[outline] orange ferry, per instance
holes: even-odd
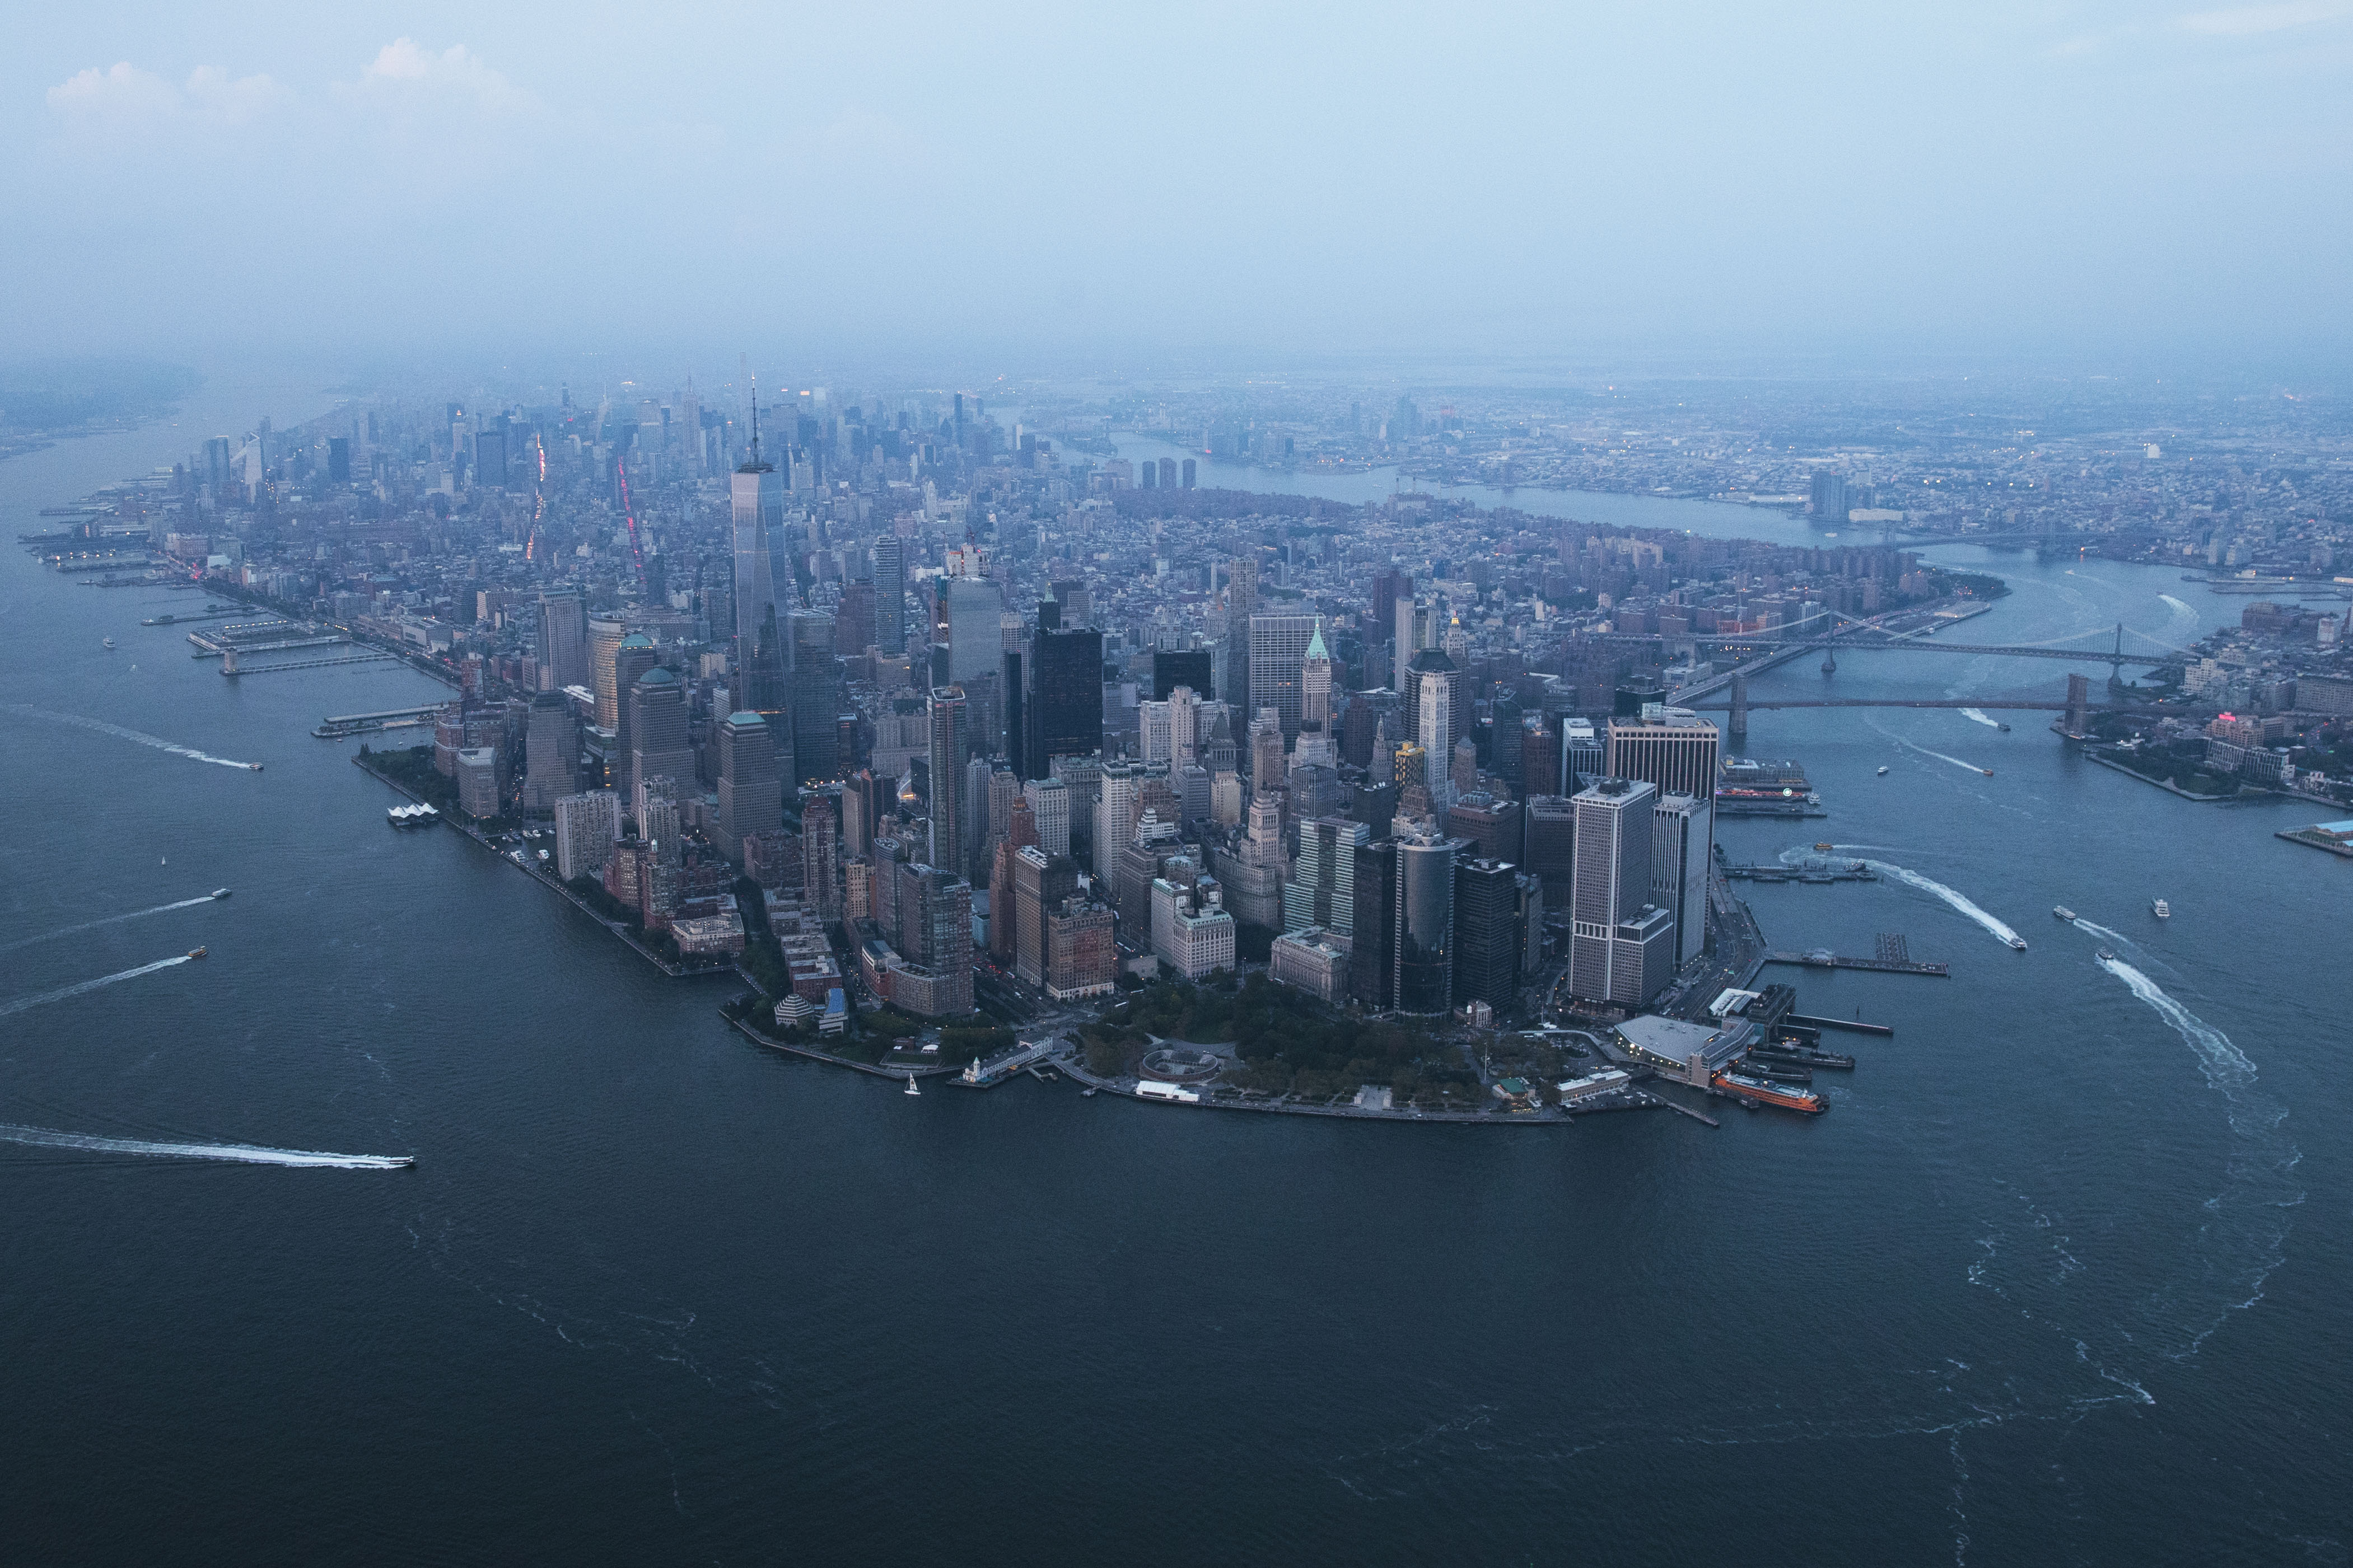
[[[1711,1080],[1715,1087],[1745,1100],[1816,1114],[1825,1110],[1825,1103],[1819,1094],[1799,1087],[1769,1081],[1761,1078],[1726,1070],[1715,1073]]]

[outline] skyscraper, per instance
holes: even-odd
[[[716,836],[723,852],[741,863],[744,838],[754,833],[778,831],[782,826],[781,784],[769,727],[763,716],[747,710],[732,713],[717,727],[718,767]]]
[[[768,712],[781,710],[786,700],[786,656],[776,587],[775,555],[781,551],[783,492],[775,467],[762,457],[754,394],[751,452],[731,478],[732,521],[735,572],[736,681],[735,708]]]
[[[1849,520],[1850,511],[1846,481],[1843,476],[1829,470],[1817,470],[1811,477],[1810,508],[1815,524],[1819,526],[1829,524],[1844,525]]]
[[[692,784],[695,772],[683,690],[675,674],[658,666],[645,673],[631,689],[629,715],[631,737],[629,782],[632,802],[642,803],[646,780],[668,776],[681,792]]]
[[[1657,797],[1653,811],[1651,901],[1668,911],[1676,924],[1675,962],[1678,968],[1702,954],[1705,945],[1711,808],[1685,794],[1662,794]]]
[[[874,570],[874,645],[886,654],[895,655],[904,652],[906,639],[904,558],[902,542],[893,534],[878,537],[873,546]]]
[[[543,691],[533,697],[528,718],[526,739],[527,774],[523,794],[524,809],[535,815],[553,813],[556,800],[578,793],[581,748],[578,725],[571,700],[559,692]]]
[[[1320,621],[1310,638],[1303,655],[1301,682],[1302,728],[1313,727],[1336,739],[1333,710],[1334,674],[1331,657],[1321,635]]]
[[[1057,630],[1040,626],[1033,640],[1029,695],[1026,706],[1032,737],[1023,760],[1030,777],[1046,775],[1055,756],[1092,754],[1103,751],[1103,634],[1092,626]]]
[[[1397,882],[1395,923],[1397,1007],[1409,1014],[1437,1014],[1451,1009],[1455,935],[1454,867],[1458,840],[1416,835],[1396,839]]]
[[[1352,942],[1349,984],[1349,995],[1373,1011],[1390,1011],[1396,1006],[1395,993],[1397,854],[1393,839],[1359,843],[1351,850],[1354,863]]]
[[[1569,975],[1571,991],[1579,997],[1632,1006],[1645,1002],[1672,976],[1675,931],[1672,916],[1649,901],[1652,856],[1651,836],[1656,791],[1648,782],[1604,777],[1575,797],[1577,845],[1571,899],[1572,931]]]
[[[643,634],[632,634],[622,640],[612,655],[611,667],[616,691],[619,694],[615,749],[618,768],[626,773],[634,747],[633,710],[628,699],[640,678],[659,665],[659,652]],[[634,800],[634,786],[629,793]]]
[[[596,701],[596,726],[606,731],[618,732],[622,689],[616,679],[615,658],[619,646],[628,634],[626,620],[618,613],[592,616],[587,622],[591,675]]]
[[[544,687],[558,691],[575,685],[593,689],[588,651],[586,623],[582,598],[575,590],[543,592],[539,605],[539,652]]]
[[[803,803],[801,840],[804,858],[804,888],[806,899],[822,921],[838,919],[842,911],[835,797],[829,791],[810,792]]]
[[[1371,831],[1366,824],[1342,818],[1324,817],[1300,825],[1298,852],[1291,879],[1284,885],[1282,896],[1282,928],[1288,932],[1314,925],[1349,933],[1355,927],[1356,848],[1371,842]]]
[[[1253,614],[1249,619],[1249,679],[1250,709],[1254,712],[1271,708],[1278,714],[1285,744],[1296,739],[1303,719],[1303,679],[1310,642],[1316,640],[1321,618],[1313,616]]]
[[[1211,649],[1204,647],[1180,650],[1155,649],[1152,655],[1153,696],[1165,700],[1179,686],[1188,686],[1198,698],[1206,700],[1215,696],[1212,679],[1213,661]]]
[[[834,649],[835,631],[833,618],[818,612],[797,610],[788,615],[788,683],[794,784],[804,786],[839,781],[843,774],[838,744],[838,721],[842,704],[840,661]]]
[[[1482,858],[1464,858],[1455,865],[1455,1003],[1460,1004],[1474,999],[1487,1001],[1501,1015],[1515,1003],[1520,977],[1519,879],[1513,865]]]
[[[1037,844],[1053,854],[1068,856],[1071,845],[1071,791],[1060,777],[1028,780],[1024,785],[1024,797],[1029,802]]]
[[[930,739],[928,765],[931,783],[931,810],[930,864],[950,871],[962,865],[959,788],[968,742],[966,700],[962,688],[951,684],[933,689],[929,701]]]

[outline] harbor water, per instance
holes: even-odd
[[[0,1005],[207,948],[207,955],[26,1007],[0,1020],[0,1123],[65,1138],[1,1143],[0,1353],[10,1366],[0,1510],[17,1561],[402,1562],[1194,1561],[1702,1563],[2341,1563],[2353,1538],[2343,1302],[2352,1281],[2340,1006],[2349,868],[2271,837],[2320,807],[2194,805],[2078,759],[2030,712],[2005,732],[1949,709],[1758,711],[1747,750],[1806,763],[1829,817],[1723,824],[1728,855],[1756,864],[1821,840],[1907,875],[1832,886],[1740,884],[1773,947],[1866,953],[1885,931],[1952,979],[1788,970],[1805,1013],[1893,1023],[1894,1037],[1832,1037],[1857,1070],[1816,1077],[1830,1113],[1619,1114],[1520,1130],[1364,1125],[1148,1105],[1023,1079],[988,1093],[924,1093],[759,1050],[714,1016],[728,983],[667,980],[546,890],[455,833],[388,831],[390,794],[309,730],[322,718],[432,700],[432,681],[379,664],[228,680],[153,617],[195,595],[87,587],[0,552],[0,604],[20,654],[0,741],[18,816],[15,871],[0,890]],[[2125,624],[2178,644],[2236,608],[2150,568],[1948,552],[2016,590],[1954,637],[2023,644]],[[208,388],[189,428],[67,445],[0,466],[0,526],[270,413],[283,424],[323,405],[303,385]],[[2063,664],[1861,652],[1759,677],[1751,697],[2058,698]],[[138,1151],[152,1144],[416,1157],[414,1168],[311,1168]],[[76,716],[266,771],[235,770],[45,714]]]

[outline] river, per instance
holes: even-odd
[[[2348,867],[2270,837],[2319,807],[2200,807],[2082,762],[2028,714],[2007,733],[1948,710],[1760,712],[1750,751],[1806,760],[1833,814],[1820,823],[1725,825],[1741,860],[1832,839],[1914,879],[1753,892],[1774,944],[1860,951],[1894,931],[1954,977],[1799,976],[1805,1009],[1894,1022],[1818,1120],[1717,1110],[1721,1129],[1653,1112],[1538,1131],[1337,1124],[1080,1099],[1065,1085],[923,1094],[760,1051],[719,1022],[724,983],[666,981],[543,889],[455,834],[389,832],[386,791],[307,730],[319,717],[434,697],[421,676],[369,665],[226,680],[173,630],[136,625],[190,595],[78,586],[0,552],[0,600],[22,655],[0,734],[19,814],[17,868],[0,894],[0,1005],[141,969],[205,943],[209,955],[27,1007],[0,1020],[0,1123],[121,1141],[416,1156],[414,1170],[301,1169],[8,1142],[0,1349],[12,1371],[0,1512],[22,1561],[373,1563],[393,1561],[1133,1560],[1892,1563],[2341,1561],[2353,1531],[2341,1417],[2353,1400],[2338,1343],[2349,1269],[2340,1009]],[[1967,629],[1973,641],[2038,642],[2123,621],[2178,643],[2232,609],[2146,567],[2000,561],[2017,591]],[[1858,652],[1827,679],[1806,663],[1758,679],[1755,697],[2048,694],[2064,666]],[[5,522],[194,445],[161,429],[0,464]],[[189,416],[204,433],[316,410],[316,388],[252,384]],[[267,772],[225,768],[21,709],[91,719]],[[2028,936],[2015,954],[1956,898]]]

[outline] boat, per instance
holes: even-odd
[[[1877,776],[1883,776],[1887,774],[1890,770],[1887,766],[1882,765],[1877,770]]]
[[[1759,1078],[1731,1071],[1721,1071],[1712,1076],[1711,1084],[1722,1091],[1752,1103],[1771,1105],[1817,1114],[1825,1108],[1821,1097],[1810,1089],[1776,1084]]]
[[[1994,776],[1994,771],[1989,768],[1980,770],[1984,776],[1990,778]]]
[[[232,889],[227,888],[222,888],[214,890],[210,896],[215,900],[225,900],[231,896]]]
[[[2168,901],[2162,898],[2157,898],[2152,904],[2152,913],[2160,920],[2168,919],[2171,911]]]
[[[2105,948],[2098,949],[2097,957],[2104,962],[2116,962],[2118,957],[2113,950]]]
[[[919,1096],[920,1092],[914,1073],[911,1072],[907,1075],[904,1094],[911,1096]]]
[[[193,960],[200,960],[206,957],[207,950],[206,946],[201,945],[186,953],[186,958]]]
[[[2011,726],[2007,722],[2000,722],[1997,727],[2000,732],[2010,732]]]
[[[2054,905],[2052,912],[2055,918],[2071,922],[2077,918],[2073,911],[2063,905]]]
[[[2015,951],[2023,952],[2028,951],[2028,943],[2021,938],[2013,936],[2007,939],[2008,945]]]
[[[108,649],[114,649],[117,645],[114,639],[110,637],[102,638],[102,647]]]
[[[1828,852],[1835,849],[1836,846],[1829,842],[1819,842],[1815,844],[1814,848],[1819,851]]]

